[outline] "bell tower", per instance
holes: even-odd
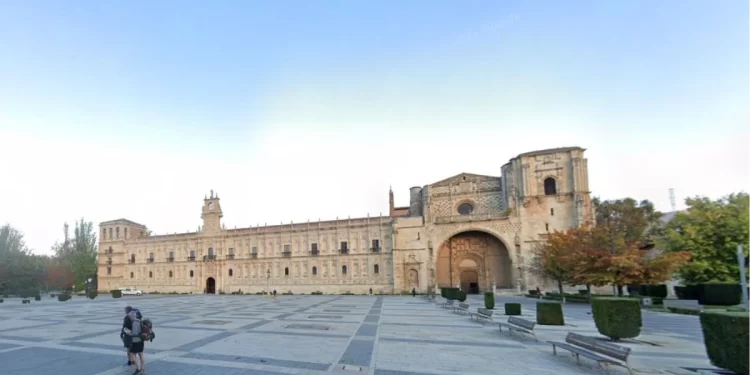
[[[203,221],[202,232],[217,232],[221,230],[221,219],[223,215],[220,204],[220,200],[218,194],[214,195],[214,191],[212,189],[209,196],[204,198],[204,203],[202,209],[202,213],[201,217]]]

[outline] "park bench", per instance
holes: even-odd
[[[499,331],[502,332],[502,327],[507,327],[510,335],[512,335],[514,331],[533,336],[535,340],[539,341],[538,340],[533,330],[536,323],[522,318],[513,317],[509,317],[508,322],[498,322]]]
[[[488,321],[491,322],[492,318],[493,310],[488,309],[484,308],[477,308],[477,312],[473,313],[470,313],[470,319],[472,319],[476,318],[477,322],[481,322],[483,323]]]
[[[30,299],[22,299],[22,304],[30,304]]]
[[[454,300],[447,300],[447,301],[443,303],[443,308],[452,308],[454,304]]]
[[[603,363],[608,366],[613,365],[620,366],[626,368],[629,372],[632,375],[633,371],[628,361],[631,349],[615,344],[602,342],[594,338],[585,336],[571,332],[566,335],[565,343],[550,341],[547,342],[553,346],[553,354],[556,355],[556,347],[570,351],[576,357],[576,361],[580,363],[580,356],[596,361],[601,368]]]
[[[454,313],[462,314],[467,313],[469,313],[468,308],[469,310],[469,304],[467,303],[461,303],[457,306],[454,306]]]

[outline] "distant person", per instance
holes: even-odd
[[[373,292],[372,288],[369,288],[369,294],[372,295],[373,293]]]
[[[144,341],[142,335],[141,321],[138,319],[135,311],[131,311],[128,316],[131,321],[132,329],[125,331],[126,335],[129,335],[131,339],[130,351],[130,362],[137,367],[133,375],[140,374],[145,372],[144,345]]]
[[[412,291],[412,296],[415,297],[417,293],[416,288],[413,288]]]

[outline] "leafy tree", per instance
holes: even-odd
[[[736,248],[738,244],[743,244],[746,258],[748,256],[749,226],[749,206],[750,199],[747,193],[741,192],[715,200],[703,197],[686,198],[687,211],[676,213],[674,218],[664,226],[662,235],[658,242],[659,247],[666,252],[673,252],[685,249],[691,253],[691,261],[678,270],[679,276],[688,284],[702,283],[715,281],[722,282],[739,282],[739,268],[736,257]]]
[[[74,233],[72,239],[69,235],[69,227],[67,223],[64,226],[64,240],[54,245],[53,249],[58,258],[70,269],[73,275],[75,286],[83,285],[88,278],[95,276],[97,269],[97,256],[98,250],[97,235],[92,222],[86,222],[83,218],[75,223]]]
[[[572,236],[562,231],[554,231],[547,236],[547,241],[543,243],[538,243],[534,250],[534,254],[530,266],[530,272],[540,277],[555,281],[562,298],[564,301],[563,288],[563,284],[571,284],[573,272],[570,262],[571,249],[575,247]]]

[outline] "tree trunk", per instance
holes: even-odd
[[[563,282],[558,280],[557,285],[558,283],[558,288],[561,298],[562,303],[565,303],[565,298],[563,290]]]
[[[590,303],[592,297],[591,294],[591,286],[590,284],[586,284],[587,295],[587,299],[589,300]]]
[[[617,285],[617,296],[622,297],[624,293],[623,292],[623,285]]]

